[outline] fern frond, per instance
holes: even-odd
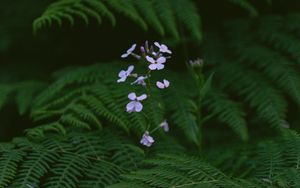
[[[10,102],[12,99],[16,102],[19,112],[20,115],[22,115],[30,109],[33,102],[33,101],[38,93],[45,87],[45,83],[38,81],[22,81],[24,82],[19,82],[8,84],[1,84],[0,87],[0,109],[6,104]]]
[[[180,0],[172,0],[168,2],[170,2],[175,11],[177,19],[181,22],[181,24],[185,26],[189,31],[195,39],[200,40],[202,39],[201,28],[201,21],[196,9],[195,6],[192,1]]]
[[[127,144],[122,144],[111,148],[116,150],[115,154],[113,155],[111,159],[113,162],[115,164],[126,169],[137,169],[139,163],[144,157],[144,151],[137,147]]]
[[[25,138],[15,138],[10,146],[1,145],[4,149],[0,154],[0,184],[2,188],[7,186],[18,187],[39,186],[44,187],[103,187],[118,182],[121,177],[121,174],[126,173],[131,169],[136,169],[141,160],[144,158],[144,151],[129,143],[132,141],[118,135],[115,131],[109,130],[104,130],[100,132],[88,133],[83,133],[73,132],[66,137],[54,135],[45,139],[39,143],[35,143]]]
[[[192,99],[188,97],[186,93],[184,93],[184,89],[177,85],[177,88],[171,87],[166,92],[166,104],[168,107],[168,109],[172,115],[171,114],[170,120],[181,129],[183,130],[188,139],[198,145],[201,143],[201,132],[200,128],[198,124],[196,115],[198,110],[196,103]],[[175,83],[177,82],[172,82]]]
[[[52,167],[51,172],[54,175],[50,177],[46,180],[45,186],[48,187],[76,187],[76,185],[79,181],[79,178],[84,171],[89,165],[90,163],[87,159],[83,158],[80,156],[75,156],[71,154],[65,154],[56,162],[58,163]]]
[[[148,28],[147,24],[145,22],[139,14],[137,10],[134,6],[131,0],[115,0],[111,1],[109,0],[105,0],[106,3],[111,7],[122,14],[123,14],[128,17],[134,21],[139,25],[145,30],[149,29]]]
[[[125,173],[124,169],[118,167],[118,166],[103,162],[99,161],[99,162],[94,163],[88,171],[87,171],[85,179],[80,181],[78,185],[78,187],[83,188],[90,188],[105,187],[109,185],[117,183],[121,175],[121,174]]]
[[[245,118],[245,114],[237,103],[229,99],[226,95],[219,93],[216,91],[211,91],[204,102],[204,105],[209,111],[212,115],[217,117],[219,121],[226,124],[231,127],[242,140],[247,140],[248,138],[248,133]]]
[[[27,188],[29,184],[30,185],[36,185],[40,184],[40,177],[42,177],[50,170],[50,166],[55,163],[59,155],[55,152],[52,151],[38,152],[35,151],[30,153],[30,154],[26,156],[26,161],[18,168],[22,169],[18,171],[18,173],[13,182],[13,187]]]
[[[164,36],[165,33],[164,28],[157,15],[153,6],[153,1],[143,1],[145,0],[137,1],[131,0],[133,4],[137,7],[137,9],[139,12],[147,22],[149,25],[153,26],[154,29],[162,36]],[[166,8],[165,6],[164,8]]]
[[[242,8],[248,12],[250,16],[254,17],[258,16],[258,13],[255,7],[247,0],[226,0]]]
[[[239,50],[238,50],[240,54],[241,62],[251,64],[255,64],[259,68],[269,77],[281,88],[290,95],[299,106],[300,102],[300,77],[298,73],[294,67],[291,62],[283,57],[279,54],[267,48],[258,45],[252,46],[248,44],[247,46],[240,46]]]
[[[281,152],[282,152],[280,148],[275,145],[277,144],[271,143],[263,143],[260,148],[258,152],[259,154],[258,160],[259,162],[258,168],[256,172],[257,176],[261,178],[272,179],[282,168],[281,164],[282,165],[283,164],[281,156]]]
[[[12,181],[15,177],[17,173],[18,167],[18,163],[22,160],[25,153],[19,150],[11,149],[5,151],[0,153],[0,187],[7,187]]]
[[[287,104],[280,92],[274,88],[260,75],[253,71],[248,70],[244,70],[242,66],[237,64],[233,63],[229,65],[231,66],[225,65],[220,68],[221,72],[219,73],[226,78],[226,84],[225,81],[223,87],[228,86],[241,96],[244,96],[245,101],[249,103],[250,107],[255,108],[257,112],[260,117],[271,125],[276,128],[280,128],[284,127],[285,121]]]
[[[155,9],[156,13],[161,21],[161,23],[163,23],[165,27],[165,30],[171,34],[175,39],[179,39],[179,32],[176,23],[175,17],[172,10],[171,6],[168,0],[153,0],[153,6]]]
[[[111,19],[114,24],[114,21],[113,16],[102,3],[95,0],[88,1],[82,0],[61,0],[49,5],[45,11],[42,15],[42,16],[36,19],[33,24],[33,29],[35,33],[40,29],[46,25],[49,24],[47,25],[51,26],[55,20],[58,24],[60,27],[62,24],[63,20],[67,20],[73,25],[75,21],[74,17],[76,17],[81,18],[87,25],[89,22],[89,17],[94,18],[96,19],[99,24],[102,22],[101,16],[104,15]],[[96,4],[97,8],[95,10],[95,6]],[[100,10],[101,12],[98,11]]]
[[[100,25],[102,21],[102,17],[107,17],[111,22],[114,27],[116,23],[115,13],[119,13],[123,15],[134,22],[146,31],[150,28],[152,28],[163,36],[167,33],[176,39],[179,39],[179,33],[178,28],[185,27],[193,37],[199,40],[202,38],[200,16],[198,15],[196,7],[191,0],[182,1],[182,0],[175,1],[163,0],[155,0],[151,1],[147,0],[141,0],[137,1],[131,0],[59,0],[49,5],[42,15],[33,21],[33,29],[35,33],[42,28],[46,26],[52,26],[55,22],[61,27],[66,19],[73,26],[77,18],[81,18],[86,24],[90,24],[90,19],[94,18]],[[178,20],[180,25],[176,25]]]
[[[141,170],[124,175],[125,179],[125,184],[122,182],[110,187],[126,187],[126,183],[129,185],[132,183],[144,187],[217,187],[218,183],[222,182],[224,186],[225,185],[234,185],[229,178],[219,171],[202,160],[197,158],[184,156],[172,155],[162,155],[157,158],[146,160],[144,163],[150,166],[147,169]],[[227,182],[224,180],[228,180]]]

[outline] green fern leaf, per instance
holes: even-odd
[[[223,93],[223,95],[215,91],[212,91],[208,96],[204,102],[204,106],[215,116],[219,119],[218,120],[230,126],[237,134],[241,139],[246,141],[248,138],[248,133],[246,124],[245,119],[245,115],[237,103],[231,100],[225,95]]]
[[[17,150],[12,149],[7,151],[1,152],[0,157],[0,187],[8,187],[8,186],[12,181],[15,177],[17,173],[18,165],[18,164],[22,159],[24,155],[24,152]]]
[[[186,27],[195,39],[200,40],[202,39],[201,26],[201,21],[196,9],[195,6],[192,1],[182,0],[171,0],[170,3],[173,7],[175,11],[177,19]]]
[[[226,0],[242,8],[248,12],[250,16],[254,17],[258,16],[258,13],[254,6],[247,0]]]
[[[112,8],[124,15],[127,16],[135,22],[143,29],[146,31],[148,28],[147,24],[145,22],[139,14],[137,10],[132,3],[132,1],[130,0],[105,0],[104,2],[106,3]]]
[[[164,28],[157,15],[153,7],[152,1],[145,0],[141,0],[137,1],[133,0],[132,2],[136,7],[136,8],[139,12],[144,18],[147,23],[153,27],[159,34],[163,36],[165,33]]]

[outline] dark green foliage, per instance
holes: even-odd
[[[128,101],[127,96],[130,91],[128,85],[118,85],[112,75],[117,75],[120,67],[113,65],[94,65],[87,67],[79,67],[62,71],[55,74],[54,81],[35,98],[31,95],[29,101],[20,103],[20,113],[25,110],[32,99],[34,101],[31,110],[32,117],[37,122],[38,126],[26,132],[32,137],[43,137],[45,132],[54,131],[66,134],[65,127],[77,127],[87,129],[102,129],[104,122],[108,121],[127,132],[133,132],[139,136],[145,131],[147,126],[155,127],[166,118],[170,120],[171,126],[178,127],[190,141],[200,145],[201,141],[201,124],[215,118],[220,122],[229,125],[242,140],[248,140],[248,129],[246,125],[255,122],[251,120],[261,120],[277,130],[290,126],[287,116],[290,99],[299,106],[300,100],[300,84],[299,71],[296,63],[298,47],[295,41],[293,45],[283,44],[286,38],[297,37],[297,27],[292,28],[288,27],[298,15],[294,14],[283,17],[275,16],[268,16],[255,20],[239,20],[225,23],[224,27],[225,37],[212,33],[213,41],[208,37],[204,42],[205,47],[204,52],[205,63],[209,67],[208,71],[213,71],[215,75],[212,80],[215,89],[203,99],[204,109],[200,108],[196,99],[199,94],[190,76],[183,76],[187,79],[176,79],[176,74],[165,73],[173,83],[168,92],[154,92],[153,96],[145,102],[145,112],[149,117],[145,118],[144,114],[127,114],[124,109]],[[3,86],[3,104],[14,87]],[[248,119],[244,116],[249,108],[254,113],[247,114]],[[204,114],[203,119],[199,114],[203,110]],[[230,50],[220,51],[219,47]],[[245,32],[250,33],[246,36],[241,34]],[[138,88],[136,92],[144,92]],[[24,97],[17,97],[17,101]],[[238,24],[241,27],[233,27]],[[265,24],[255,24],[261,22]]]
[[[164,0],[155,0],[151,1],[147,0],[141,0],[137,1],[131,0],[60,0],[49,5],[42,15],[34,21],[33,28],[35,32],[45,26],[52,26],[54,23],[60,26],[66,21],[73,25],[77,17],[84,21],[84,23],[89,24],[91,18],[95,19],[100,25],[103,17],[107,17],[111,21],[113,26],[116,24],[115,13],[120,13],[140,26],[142,29],[147,30],[151,27],[161,35],[169,34],[176,39],[179,39],[179,32],[176,20],[177,20],[198,40],[202,38],[200,28],[201,22],[195,6],[190,0],[180,0],[176,1]]]
[[[21,161],[24,154],[22,151],[17,150],[9,148],[6,149],[2,151],[1,152],[0,165],[1,169],[0,174],[1,174],[0,179],[0,187],[4,187],[8,186],[15,176],[17,171],[17,165],[19,161]]]
[[[12,142],[13,146],[4,148],[0,153],[0,162],[1,170],[0,187],[6,187],[10,185],[13,187],[26,187],[30,186],[47,187],[76,187],[80,184],[80,187],[102,187],[117,182],[121,173],[124,173],[131,169],[136,169],[138,163],[143,159],[144,155],[143,151],[130,143],[131,142],[119,136],[114,135],[108,130],[103,132],[87,133],[73,133],[66,137],[57,137],[47,138],[38,145],[24,138],[16,139]]]
[[[282,136],[272,141],[263,141],[254,146],[249,146],[242,148],[237,144],[230,150],[219,148],[214,149],[201,156],[187,153],[183,154],[183,146],[175,142],[170,142],[172,138],[163,139],[153,148],[149,150],[149,157],[144,159],[144,151],[133,145],[132,141],[110,133],[117,131],[108,129],[100,132],[90,133],[72,133],[67,137],[57,137],[47,138],[39,144],[34,143],[24,138],[14,139],[10,146],[0,145],[4,148],[0,153],[1,174],[0,185],[3,187],[7,186],[18,187],[38,186],[43,187],[78,187],[82,188],[93,187],[149,187],[153,188],[162,187],[258,187],[290,187],[299,186],[299,159],[300,137],[295,131],[283,131]],[[171,150],[158,150],[160,144],[168,146]],[[207,161],[204,156],[208,156]]]
[[[223,28],[226,35],[221,36],[212,33],[206,40],[204,51],[204,58],[209,66],[212,66],[215,73],[214,83],[219,93],[223,93],[230,96],[238,103],[243,103],[239,109],[236,118],[241,119],[242,115],[249,109],[254,110],[256,114],[254,119],[258,118],[277,129],[287,128],[291,125],[287,119],[288,108],[291,99],[293,104],[299,106],[300,84],[299,70],[297,61],[298,47],[297,31],[300,29],[295,26],[292,30],[290,27],[297,17],[297,13],[285,16],[265,16],[255,20],[236,20],[225,23]],[[209,109],[219,109],[222,105],[216,101],[213,101],[214,108]],[[231,106],[230,108],[231,115],[235,111]],[[226,123],[235,127],[232,121]],[[224,122],[227,118],[221,118]],[[244,123],[239,123],[240,127]],[[240,131],[245,129],[238,128]],[[245,135],[243,132],[238,134]],[[216,114],[221,113],[216,111]]]
[[[204,106],[207,106],[208,110],[215,116],[223,123],[227,124],[229,126],[240,136],[242,140],[247,140],[248,138],[248,133],[246,124],[245,119],[245,115],[238,103],[235,102],[230,99],[225,95],[217,92],[217,91],[213,91],[208,94],[208,96],[204,102]]]
[[[12,100],[16,102],[20,115],[22,115],[26,112],[31,108],[31,105],[38,92],[39,92],[44,88],[46,84],[39,81],[23,81],[25,82],[5,84],[0,84],[0,108],[4,107],[2,106],[4,105]]]
[[[211,187],[221,182],[222,182],[223,186],[225,182],[230,184],[230,180],[224,174],[208,164],[202,160],[197,158],[184,156],[162,155],[157,158],[144,161],[146,165],[150,165],[150,168],[137,171],[124,176],[127,181],[129,181],[126,186],[122,183],[119,185],[111,186],[114,187],[129,187],[130,183],[137,184],[141,185],[141,187],[147,186],[152,187]]]
[[[229,21],[227,15],[222,17],[219,9],[206,11],[214,14],[207,13],[201,2],[186,0],[61,0],[52,2],[33,24],[34,33],[47,26],[63,26],[68,23],[72,26],[81,21],[86,25],[96,22],[100,25],[108,19],[114,27],[122,18],[128,19],[141,28],[149,33],[153,30],[165,39],[172,51],[172,63],[180,59],[178,49],[183,46],[183,59],[187,60],[189,52],[186,47],[193,47],[191,54],[200,52],[205,64],[199,66],[197,71],[203,71],[203,75],[193,75],[182,69],[180,73],[173,71],[163,71],[159,74],[151,76],[151,80],[167,78],[172,83],[166,91],[151,87],[151,95],[143,102],[144,108],[142,113],[127,113],[124,108],[129,101],[127,95],[133,91],[139,94],[147,92],[141,87],[129,87],[131,83],[116,84],[118,73],[123,66],[119,63],[104,63],[64,69],[53,74],[47,83],[40,81],[7,82],[3,80],[0,86],[0,108],[15,101],[19,113],[24,116],[28,113],[34,125],[26,130],[27,138],[16,138],[8,144],[0,144],[0,187],[91,188],[109,187],[114,188],[171,188],[211,188],[281,188],[300,187],[300,137],[296,130],[300,118],[296,116],[300,106],[300,78],[299,74],[300,50],[300,16],[296,11],[278,10],[274,7],[277,13],[273,15],[265,15],[262,6],[273,5],[270,0],[255,2],[251,0],[224,0],[223,4],[235,10],[236,6],[245,10],[252,17]],[[146,148],[138,143],[144,132],[158,127],[164,120],[168,121],[171,131],[165,134],[162,129],[150,134],[155,140],[153,146]],[[203,18],[213,15],[225,24],[210,23]],[[182,68],[181,64],[170,64],[175,69]],[[216,7],[220,2],[205,2]],[[228,17],[234,17],[236,12],[232,12]],[[282,11],[290,13],[283,16]],[[158,41],[154,35],[149,37]]]
[[[247,0],[226,0],[244,9],[248,12],[250,16],[254,17],[258,16],[258,13],[255,7]]]
[[[185,85],[185,81],[177,79],[177,74],[170,74],[173,83],[170,91],[166,92],[153,88],[153,95],[145,101],[145,112],[128,114],[125,110],[128,100],[127,96],[131,91],[127,84],[117,84],[116,81],[119,68],[112,64],[104,64],[100,65],[93,65],[89,67],[70,69],[59,74],[55,81],[37,96],[31,112],[33,119],[38,122],[38,126],[34,128],[27,130],[27,134],[33,138],[39,138],[43,137],[45,132],[58,132],[62,134],[66,134],[65,127],[73,127],[87,129],[101,129],[103,122],[107,121],[127,132],[133,132],[140,136],[150,124],[151,129],[157,127],[160,123],[169,118],[164,115],[170,114],[170,123],[171,123],[183,130],[188,139],[194,143],[199,144],[201,139],[199,136],[200,132],[200,128],[196,119],[197,111],[197,106],[193,99],[196,94],[192,94],[189,86]],[[146,92],[140,87],[134,87],[137,93]],[[187,76],[187,82],[192,82],[191,78]]]

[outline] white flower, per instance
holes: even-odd
[[[141,96],[137,97],[135,93],[133,92],[129,94],[128,97],[128,98],[132,101],[128,103],[126,107],[126,111],[129,113],[134,112],[138,112],[142,111],[143,107],[142,103],[140,101],[146,100],[147,96],[146,94],[142,94]]]
[[[164,121],[160,124],[160,128],[161,126],[165,132],[168,132],[169,130],[169,126],[166,120]]]
[[[203,65],[203,59],[198,58],[195,60],[189,60],[189,64],[193,67],[202,67]]]
[[[165,53],[167,53],[172,54],[172,53],[165,44],[160,44],[157,42],[153,43],[156,44],[154,45],[158,47],[160,52]]]
[[[139,76],[135,81],[131,83],[131,85],[138,84],[144,86],[146,86],[145,78],[146,79],[149,77],[147,76]]]
[[[157,81],[156,84],[158,88],[163,89],[164,89],[169,87],[170,83],[168,80],[164,79],[163,82]]]
[[[121,55],[122,58],[126,58],[127,57],[131,54],[132,54],[132,53],[135,49],[136,48],[136,44],[133,44],[125,53]]]
[[[125,82],[128,76],[130,76],[133,70],[134,70],[134,66],[132,64],[131,67],[130,65],[126,71],[125,70],[121,70],[118,75],[118,76],[121,78],[117,80],[118,83],[123,82]]]
[[[151,57],[150,56],[146,56],[147,61],[151,63],[148,67],[149,67],[150,70],[160,70],[164,69],[164,63],[166,62],[166,58],[162,56],[158,58],[155,60]]]
[[[153,136],[152,138],[147,130],[143,135],[141,141],[140,139],[140,143],[148,147],[150,147],[154,142]]]

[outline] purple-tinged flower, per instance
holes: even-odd
[[[134,66],[132,64],[131,67],[130,65],[126,71],[125,70],[121,70],[118,75],[118,76],[121,78],[117,80],[118,83],[123,82],[125,82],[128,76],[130,76],[133,70],[134,70]]]
[[[203,65],[203,59],[198,58],[195,60],[189,60],[189,64],[193,67],[202,67]]]
[[[166,120],[164,121],[158,126],[162,127],[165,132],[168,132],[169,130],[169,126]]]
[[[169,87],[170,83],[168,80],[164,79],[163,82],[158,81],[156,82],[156,86],[161,89],[164,89]]]
[[[157,42],[153,43],[156,44],[154,45],[158,47],[160,52],[165,53],[172,54],[172,53],[165,44],[160,44]]]
[[[125,53],[121,55],[122,58],[126,58],[127,57],[131,54],[132,54],[132,53],[135,49],[136,48],[136,44],[133,44]]]
[[[147,130],[143,135],[141,140],[140,141],[141,144],[146,146],[149,147],[154,143],[154,141],[153,136],[152,138]]]
[[[145,47],[146,53],[149,53],[150,49],[149,50],[149,45],[148,41],[145,41]]]
[[[131,85],[138,84],[144,86],[146,86],[145,78],[146,79],[149,77],[147,76],[139,76],[135,81],[131,83]]]
[[[129,113],[136,112],[141,112],[143,108],[143,106],[141,102],[140,101],[146,100],[147,96],[146,94],[142,94],[142,95],[137,97],[135,93],[133,92],[129,94],[128,97],[128,98],[132,101],[128,103],[126,107],[126,111]]]
[[[150,57],[151,56],[146,56],[146,60],[151,63],[148,67],[149,67],[150,70],[160,70],[164,69],[164,63],[166,62],[166,58],[162,56],[158,58],[155,61],[154,58]]]
[[[145,47],[141,46],[140,49],[142,54],[145,55],[146,53]]]

